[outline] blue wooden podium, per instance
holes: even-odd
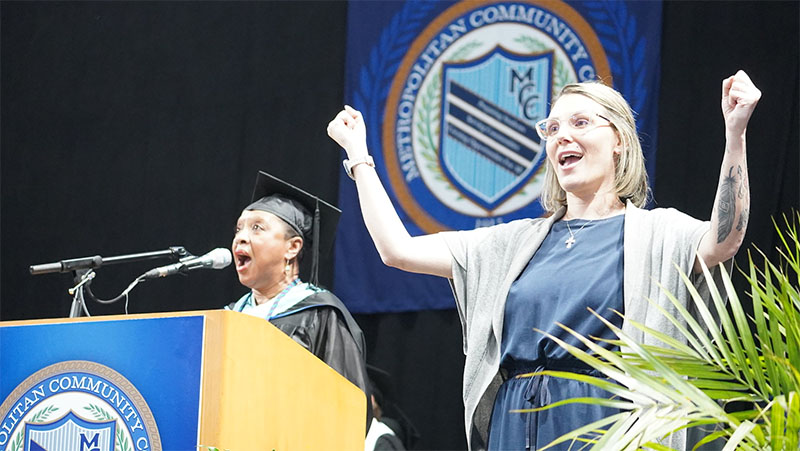
[[[365,405],[363,392],[263,319],[223,310],[177,313],[8,322],[0,322],[0,451],[83,449],[110,450],[204,450],[212,447],[232,450],[363,449]]]

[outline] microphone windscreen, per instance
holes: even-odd
[[[230,265],[232,261],[232,255],[230,250],[225,248],[217,248],[211,251],[207,254],[211,257],[212,263],[211,267],[215,269],[221,269],[226,267]]]

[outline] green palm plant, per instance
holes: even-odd
[[[663,314],[678,327],[686,341],[677,340],[637,323],[635,327],[659,339],[666,346],[652,346],[639,344],[603,317],[592,312],[613,330],[618,339],[607,341],[623,351],[611,351],[597,344],[600,340],[587,338],[562,325],[586,347],[584,351],[553,336],[547,335],[576,357],[601,372],[606,378],[556,371],[534,373],[582,381],[602,388],[613,395],[610,399],[576,398],[549,405],[536,410],[550,409],[564,404],[577,402],[608,406],[619,409],[618,413],[568,433],[550,443],[547,448],[570,441],[582,448],[607,450],[672,449],[658,442],[677,431],[691,427],[701,427],[704,435],[694,448],[704,444],[725,442],[723,450],[797,450],[800,431],[800,297],[798,285],[800,274],[800,239],[797,226],[800,212],[790,222],[784,215],[785,233],[775,224],[784,249],[778,249],[780,263],[774,264],[762,253],[764,267],[757,267],[752,254],[748,253],[749,268],[744,272],[753,309],[752,317],[747,314],[726,270],[722,270],[723,290],[727,295],[729,310],[705,265],[703,269],[710,288],[712,312],[694,288],[688,276],[681,274],[700,315],[696,319],[674,296],[668,295],[682,316],[681,321],[662,310]],[[748,408],[730,413],[724,406],[735,402]]]

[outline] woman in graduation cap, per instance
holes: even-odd
[[[570,336],[555,324],[564,324],[586,336],[613,338],[604,324],[587,311],[588,307],[620,326],[629,336],[648,342],[634,321],[679,340],[678,328],[663,317],[660,308],[679,316],[661,286],[690,308],[689,289],[682,283],[674,265],[691,276],[700,291],[704,288],[701,260],[711,267],[731,260],[744,238],[748,216],[749,202],[745,137],[747,125],[761,94],[743,70],[722,81],[721,105],[726,140],[715,204],[710,222],[701,221],[673,209],[643,210],[649,194],[645,166],[632,111],[620,92],[598,82],[567,84],[553,102],[548,116],[533,124],[517,123],[514,129],[486,112],[499,113],[501,107],[461,105],[474,121],[489,123],[502,133],[526,142],[538,134],[546,159],[542,202],[548,217],[525,219],[470,231],[451,231],[412,237],[406,230],[381,183],[367,149],[365,123],[359,112],[346,106],[328,126],[328,134],[346,150],[345,170],[355,180],[364,221],[384,263],[408,271],[450,278],[464,332],[465,365],[463,395],[468,445],[473,449],[540,449],[572,430],[616,412],[611,409],[583,404],[562,405],[552,410],[511,413],[518,409],[533,409],[569,398],[607,397],[611,394],[587,384],[548,376],[520,377],[525,374],[548,369],[590,374],[592,370],[534,328],[571,341]],[[671,447],[682,448],[681,438],[675,433]],[[625,313],[624,322],[613,311]]]
[[[253,196],[254,201],[243,210],[237,221],[232,245],[235,267],[240,282],[251,290],[225,308],[266,319],[366,393],[368,381],[365,357],[365,345],[362,332],[344,305],[333,293],[317,286],[319,250],[332,242],[340,210],[324,201],[264,172],[259,172]],[[307,250],[311,252],[312,262],[310,283],[300,280],[300,262]],[[367,408],[369,422],[372,410]]]

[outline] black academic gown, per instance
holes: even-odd
[[[366,368],[366,347],[363,333],[345,306],[333,293],[324,290],[310,295],[287,310],[270,319],[271,323],[295,341],[361,389],[366,395],[367,431],[372,419],[372,411],[368,387],[368,378]],[[228,306],[233,310],[234,302]]]

